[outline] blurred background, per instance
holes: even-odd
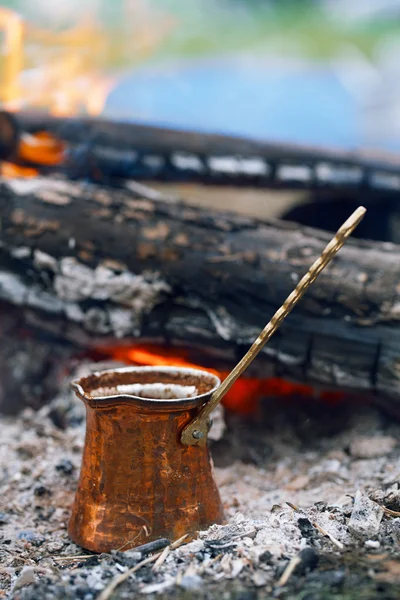
[[[1,49],[1,104],[7,108],[41,108],[58,115],[101,114],[113,118],[194,130],[235,134],[256,138],[305,144],[400,150],[400,0],[51,0],[12,0],[2,3],[0,11]]]

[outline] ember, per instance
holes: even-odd
[[[38,176],[38,172],[35,168],[31,167],[27,167],[18,165],[14,163],[3,161],[0,167],[0,173],[2,177],[8,178],[17,177],[21,177],[30,178]]]
[[[40,131],[35,134],[24,134],[21,138],[18,150],[18,158],[24,161],[39,165],[52,166],[58,165],[63,162],[66,145],[50,133],[44,131]]]
[[[47,132],[39,132],[34,135],[24,134],[21,138],[18,145],[15,158],[16,162],[2,161],[0,168],[0,174],[4,177],[8,178],[19,177],[26,177],[30,178],[39,176],[39,170],[31,165],[50,166],[60,165],[64,159],[65,144]]]
[[[17,120],[12,113],[4,111],[0,111],[0,155],[3,160],[0,167],[0,172],[3,177],[32,177],[40,175],[37,167],[54,167],[62,164],[65,158],[66,144],[51,133],[44,131],[38,131],[34,133],[29,133],[22,131]]]

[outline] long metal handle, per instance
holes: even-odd
[[[308,288],[317,278],[321,272],[325,268],[340,249],[344,243],[361,221],[367,211],[361,205],[344,223],[339,229],[336,234],[324,249],[320,257],[316,260],[285,301],[259,335],[248,351],[214,393],[209,401],[198,414],[183,430],[181,437],[181,444],[205,446],[207,439],[209,416],[214,409],[235,382],[243,373],[268,341],[277,330],[285,318],[292,310],[296,304],[302,297]]]

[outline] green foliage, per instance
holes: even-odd
[[[353,46],[368,57],[373,58],[379,46],[386,38],[400,34],[400,23],[393,20],[377,20],[373,22],[346,23],[343,19],[335,19],[322,10],[320,3],[315,0],[145,0],[137,1],[137,20],[130,36],[130,27],[127,21],[126,4],[123,0],[101,0],[96,15],[102,24],[107,43],[106,68],[126,67],[150,60],[164,60],[170,58],[187,58],[237,53],[251,53],[267,56],[284,56],[314,60],[328,60]],[[134,55],[129,44],[129,37],[133,38],[141,19],[146,19],[142,26],[158,28],[161,19],[171,19],[175,22],[171,32],[157,42],[152,52],[147,56]],[[35,0],[29,3],[22,0],[7,0],[3,5],[21,12],[28,20],[33,19],[36,24],[47,28],[47,16],[36,9]],[[73,15],[78,23],[80,16],[74,9]],[[85,0],[81,5],[82,16],[85,11]],[[136,13],[131,11],[129,19]],[[43,9],[43,0],[40,5]]]

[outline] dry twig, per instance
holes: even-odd
[[[134,573],[146,565],[156,561],[162,555],[165,550],[164,550],[144,559],[135,565],[135,566],[113,579],[110,583],[99,595],[97,600],[109,600],[110,596],[118,586],[126,580]],[[188,534],[186,534],[180,538],[167,547],[172,550],[177,548],[184,543],[187,538],[188,538]]]
[[[286,504],[295,511],[298,512],[300,512],[300,508],[295,505],[292,503],[287,501]]]
[[[292,557],[284,571],[281,576],[277,584],[278,588],[279,587],[285,586],[288,581],[296,567],[301,563],[301,559],[298,555],[293,557]]]
[[[84,555],[80,555],[62,556],[47,555],[42,558],[49,558],[53,559],[57,561],[70,561],[88,559],[94,556],[99,556],[96,554],[88,554]]]
[[[382,505],[380,505],[384,512],[386,514],[389,516],[396,517],[400,517],[400,513],[399,511],[395,511],[386,507]]]
[[[170,546],[166,546],[161,553],[159,557],[156,561],[152,568],[153,571],[158,571],[161,565],[163,564],[167,557],[170,552]]]
[[[344,550],[345,547],[343,543],[338,540],[331,534],[315,522],[310,521],[310,522],[320,533],[326,537],[328,537],[334,545],[341,550]],[[296,512],[300,512],[300,508],[295,505],[289,502],[285,503]]]
[[[141,534],[143,530],[145,534],[148,538],[150,535],[150,533],[148,529],[147,525],[144,524],[138,534],[132,539],[127,541],[121,546],[116,550],[118,551],[122,551],[126,546],[135,542],[137,538],[141,535]],[[143,517],[139,517],[142,518],[144,521]]]
[[[316,523],[315,522],[311,522],[314,527],[323,535],[329,538],[333,544],[337,546],[340,550],[344,550],[345,547],[343,543],[338,540],[331,534]]]

